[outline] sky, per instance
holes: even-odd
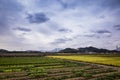
[[[50,50],[56,48],[65,48],[69,47],[74,48],[84,47],[93,46],[99,48],[103,48],[112,50],[116,48],[117,47],[115,46],[120,44],[120,0],[0,0],[0,49],[15,50]]]

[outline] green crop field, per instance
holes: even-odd
[[[116,80],[120,79],[120,69],[115,67],[109,66],[104,66],[97,64],[87,63],[78,61],[70,60],[60,59],[56,58],[49,58],[52,57],[57,57],[59,56],[55,56],[50,56],[46,57],[0,57],[0,80]],[[69,57],[69,56],[60,56],[58,57],[60,58]],[[73,58],[75,57],[74,55]]]

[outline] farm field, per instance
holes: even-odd
[[[57,58],[66,59],[73,60],[82,61],[96,63],[109,65],[118,66],[120,67],[120,55],[113,55],[115,54],[111,55],[104,54],[98,55],[99,54],[95,55],[69,55],[63,56],[65,55],[55,56],[48,56],[50,57]]]
[[[67,60],[54,58],[44,57],[0,57],[0,80],[119,80],[120,78],[120,69],[115,67],[108,66],[104,66],[97,64],[88,63],[77,61]]]

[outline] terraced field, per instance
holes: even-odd
[[[88,63],[77,61],[68,60],[60,59],[45,57],[6,57],[2,58],[1,56],[0,61],[0,80],[119,80],[120,78],[120,69],[116,67],[106,66],[95,64]]]

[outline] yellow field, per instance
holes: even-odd
[[[50,57],[57,58],[66,59],[73,60],[82,61],[95,63],[104,64],[116,66],[120,66],[120,55],[69,55],[65,56],[62,55],[58,56],[47,56]]]

